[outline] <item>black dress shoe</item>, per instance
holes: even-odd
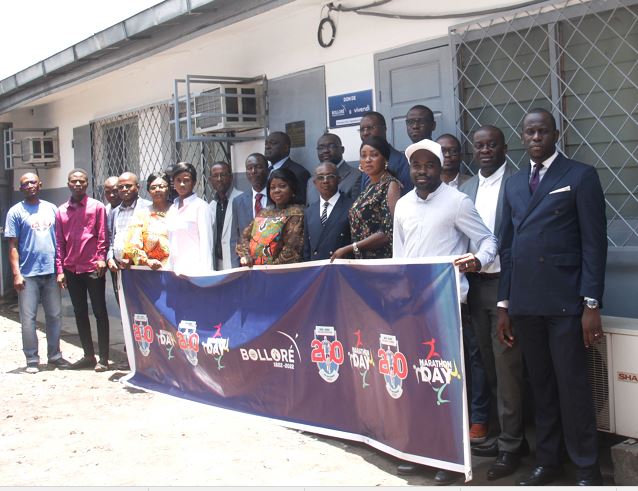
[[[493,441],[486,445],[481,445],[471,446],[471,451],[472,455],[480,457],[497,457],[499,453],[498,442],[497,438],[493,440]],[[523,439],[518,450],[512,452],[520,457],[524,457],[530,455],[530,448],[528,443],[526,439]]]
[[[454,472],[442,469],[437,471],[434,480],[436,485],[448,485],[452,484],[458,480],[461,476],[461,474]]]
[[[518,480],[517,485],[522,486],[541,486],[553,482],[554,480],[562,475],[562,468],[551,466],[536,466],[527,477]]]
[[[95,357],[82,357],[81,359],[75,362],[69,366],[69,369],[75,370],[82,369],[90,368],[94,368],[96,364]]]
[[[471,446],[471,454],[475,456],[482,457],[497,457],[499,452],[497,439],[494,439],[492,442],[486,445],[481,445]]]
[[[579,486],[602,486],[604,485],[602,477],[599,468],[590,468],[586,469],[577,469],[576,474],[577,479],[576,484]]]
[[[400,475],[413,475],[420,472],[420,466],[416,464],[409,462],[401,462],[397,467],[397,473]]]
[[[50,360],[48,361],[48,365],[53,368],[63,369],[67,369],[71,367],[71,363],[65,359],[61,357],[55,360]]]
[[[500,451],[495,462],[490,467],[487,472],[487,479],[491,481],[510,475],[520,466],[520,458],[518,454],[510,452]]]

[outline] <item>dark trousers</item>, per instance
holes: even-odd
[[[67,286],[73,306],[79,335],[85,357],[95,357],[88,312],[87,293],[90,298],[93,312],[96,319],[98,338],[99,359],[104,363],[108,362],[109,352],[109,322],[105,297],[105,276],[98,277],[97,272],[76,274],[64,269]]]
[[[470,423],[488,424],[490,408],[490,390],[485,371],[481,357],[477,340],[469,314],[469,310],[467,304],[461,304],[463,340],[466,363],[466,368],[469,364],[469,377],[466,376],[466,389],[469,395],[470,403]]]
[[[499,277],[479,274],[467,274],[469,282],[468,304],[470,310],[471,320],[477,340],[484,367],[492,392],[496,397],[498,418],[501,429],[498,439],[498,446],[501,451],[515,452],[520,448],[523,438],[523,361],[519,343],[515,343],[511,349],[500,343],[496,332],[497,318],[497,302]]]
[[[592,393],[587,377],[586,357],[580,316],[551,317],[531,316],[514,316],[512,320],[516,339],[520,343],[533,392],[535,408],[536,436],[536,456],[538,465],[556,466],[561,464],[561,436],[564,435],[565,445],[572,462],[582,470],[598,466],[597,431]]]

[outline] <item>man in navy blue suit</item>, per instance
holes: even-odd
[[[535,402],[536,428],[536,466],[530,475],[519,480],[518,485],[543,485],[551,482],[562,473],[561,450],[561,433],[569,456],[577,468],[578,485],[603,485],[598,462],[596,422],[591,390],[586,377],[586,348],[599,341],[602,335],[600,304],[603,294],[607,250],[605,202],[598,174],[592,166],[571,160],[555,151],[559,134],[553,115],[544,109],[533,109],[523,118],[522,139],[531,161],[506,181],[503,205],[503,235],[500,254],[501,268],[497,332],[500,340],[509,347],[519,342],[528,371]]]
[[[305,261],[325,259],[330,259],[334,251],[351,243],[351,239],[348,212],[352,204],[352,199],[338,189],[340,179],[337,166],[329,161],[323,161],[315,170],[314,182],[319,193],[320,199],[312,203],[304,212],[304,249],[303,253]]]
[[[291,140],[289,136],[283,132],[276,131],[269,134],[264,143],[264,156],[270,161],[270,172],[275,169],[286,168],[292,171],[297,179],[297,191],[299,202],[306,203],[306,194],[307,182],[310,177],[310,173],[301,165],[290,158]]]

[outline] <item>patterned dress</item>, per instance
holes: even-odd
[[[241,241],[237,243],[236,252],[240,257],[249,256],[253,258],[254,264],[260,265],[267,264],[286,264],[302,262],[303,258],[303,205],[291,205],[284,209],[268,208],[262,209],[248,227],[243,231]]]
[[[382,232],[388,236],[390,240],[384,247],[372,250],[362,250],[357,257],[366,259],[387,258],[392,258],[393,217],[390,212],[387,196],[390,183],[395,182],[400,186],[400,182],[386,172],[377,183],[370,183],[366,189],[360,194],[350,209],[349,216],[352,240],[358,242],[377,232]]]
[[[166,222],[166,212],[159,212],[150,208],[140,210],[136,213],[128,229],[128,236],[125,242],[123,253],[123,258],[128,258],[136,265],[147,265],[148,259],[158,259],[164,267],[169,256],[168,233]]]

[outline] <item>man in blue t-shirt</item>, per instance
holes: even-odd
[[[41,301],[45,313],[48,365],[63,369],[69,367],[69,362],[62,357],[59,345],[61,325],[61,291],[56,281],[55,266],[55,218],[56,206],[39,198],[41,182],[35,173],[25,173],[20,179],[20,189],[24,195],[24,200],[12,207],[7,214],[5,230],[5,237],[9,239],[9,259],[14,279],[14,287],[18,293],[23,345],[27,363],[26,373],[37,373],[39,369],[38,340],[36,330],[36,318],[38,305]]]

